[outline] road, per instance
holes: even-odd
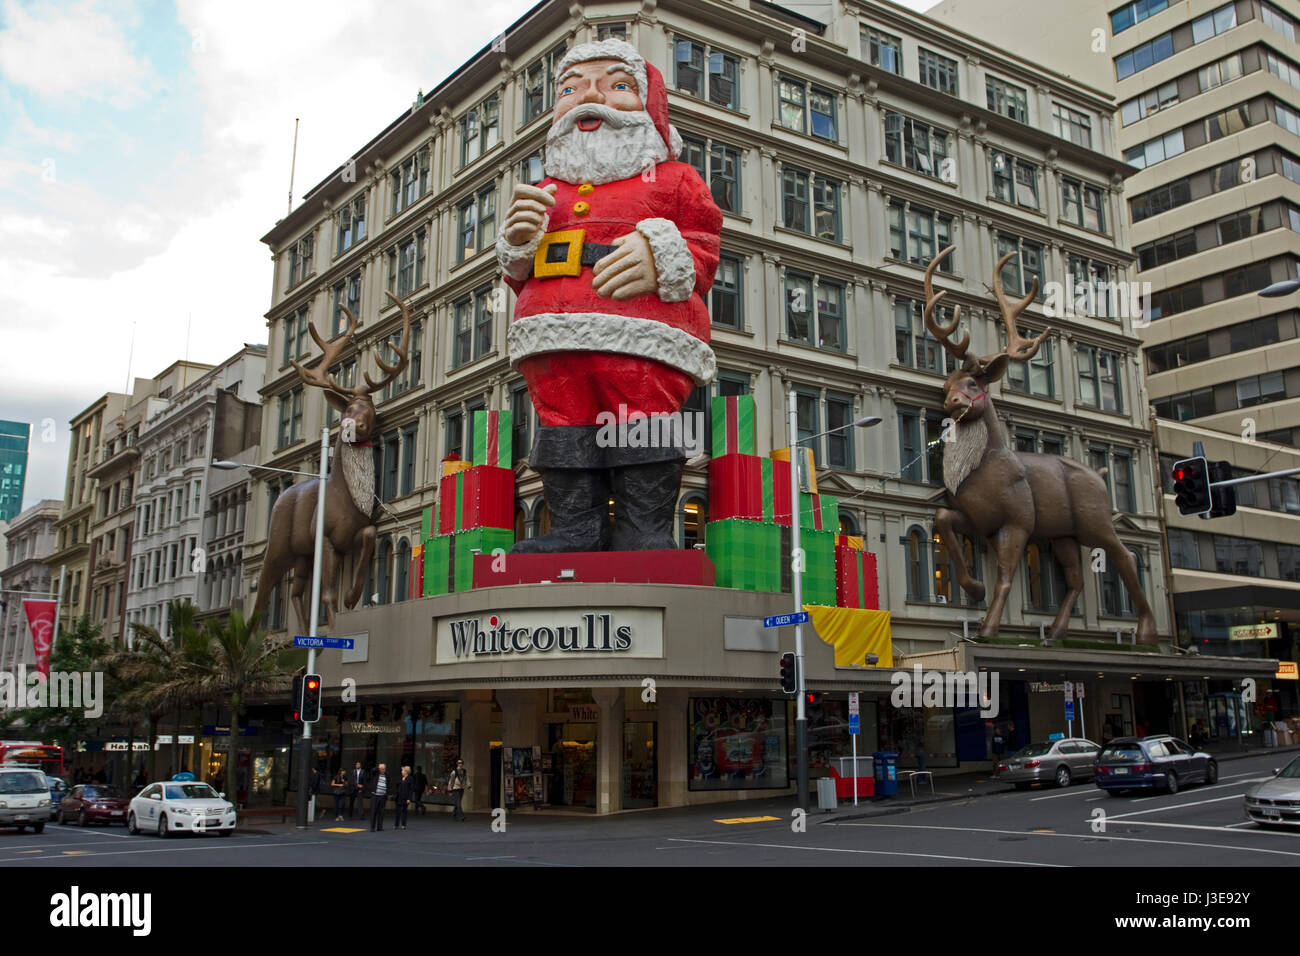
[[[1178,793],[1112,798],[1085,782],[1064,790],[998,791],[988,795],[924,804],[899,813],[871,803],[860,809],[874,815],[850,818],[844,808],[830,820],[814,810],[803,833],[792,832],[790,798],[594,817],[516,812],[507,819],[505,832],[496,832],[486,813],[459,824],[442,815],[413,818],[410,830],[373,833],[341,823],[307,831],[278,826],[225,838],[189,835],[167,841],[154,836],[128,836],[121,827],[83,829],[50,824],[42,835],[0,830],[0,869],[186,866],[382,866],[559,867],[594,865],[635,866],[1001,866],[1031,868],[1074,867],[1294,867],[1300,865],[1300,831],[1260,830],[1242,816],[1242,794],[1250,784],[1268,777],[1282,758],[1266,754],[1223,763],[1218,784],[1186,787]]]

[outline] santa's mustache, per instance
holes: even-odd
[[[604,125],[614,129],[622,129],[630,126],[643,125],[649,122],[649,116],[643,111],[634,111],[620,110],[603,104],[589,103],[574,107],[556,122],[551,131],[550,136],[555,137],[561,136],[575,129],[579,120],[592,119],[600,119]]]

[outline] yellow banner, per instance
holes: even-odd
[[[875,654],[879,658],[874,667],[893,667],[891,619],[890,612],[867,609],[805,605],[803,609],[809,613],[811,622],[819,637],[834,648],[835,667],[863,666],[868,654]]]

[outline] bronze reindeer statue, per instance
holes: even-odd
[[[952,340],[960,319],[959,305],[948,324],[941,324],[935,313],[946,292],[933,293],[932,279],[935,269],[952,250],[951,245],[932,260],[924,274],[924,319],[927,329],[961,365],[943,383],[944,413],[955,421],[953,440],[944,444],[943,473],[947,504],[936,511],[935,525],[951,557],[960,586],[976,601],[985,598],[985,586],[970,576],[956,533],[990,540],[997,557],[997,584],[979,635],[995,637],[1018,564],[1030,538],[1050,541],[1053,553],[1063,568],[1068,588],[1051,627],[1052,640],[1065,636],[1071,610],[1082,589],[1080,546],[1101,549],[1120,575],[1138,612],[1137,642],[1155,644],[1156,626],[1150,605],[1141,590],[1135,560],[1114,531],[1109,493],[1102,474],[1064,456],[1012,451],[992,403],[988,388],[1004,375],[1010,362],[1032,360],[1050,329],[1033,339],[1021,338],[1015,321],[1037,295],[1038,281],[1018,303],[1007,302],[1000,273],[1012,255],[1003,256],[993,269],[992,285],[1009,341],[1004,351],[979,358],[968,355],[969,332],[958,343]]]
[[[390,366],[379,353],[375,358],[385,377],[377,383],[364,372],[365,387],[344,387],[327,372],[352,341],[357,322],[350,310],[342,307],[349,323],[346,332],[332,343],[324,342],[311,322],[308,329],[324,356],[311,371],[293,363],[303,383],[322,389],[328,402],[342,417],[329,475],[325,483],[324,544],[322,548],[321,589],[330,629],[334,630],[336,610],[335,593],[336,567],[344,554],[356,556],[354,579],[344,603],[350,610],[361,596],[378,529],[371,519],[375,504],[375,480],[371,438],[377,433],[377,413],[371,397],[406,369],[409,359],[411,318],[405,303],[388,293],[400,308],[403,322],[400,344],[391,345],[399,360]],[[293,485],[277,498],[273,510],[253,616],[260,618],[272,591],[290,569],[294,572],[290,597],[304,634],[310,622],[302,597],[312,577],[319,479]]]

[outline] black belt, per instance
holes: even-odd
[[[587,242],[583,244],[580,261],[582,266],[587,267],[593,266],[601,259],[615,251],[618,246]],[[558,242],[550,245],[547,250],[546,258],[548,262],[557,263],[563,263],[568,259],[569,243]]]

